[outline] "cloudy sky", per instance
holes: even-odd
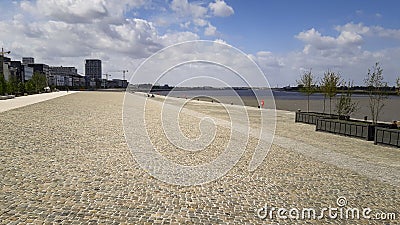
[[[234,0],[201,0],[197,1],[179,0],[36,0],[24,1],[1,0],[0,5],[0,45],[12,52],[11,57],[15,60],[20,60],[24,56],[35,57],[36,62],[57,66],[75,66],[81,74],[84,74],[84,58],[100,58],[103,62],[103,73],[110,72],[115,79],[123,75],[113,71],[128,69],[131,74],[142,61],[164,47],[184,41],[193,40],[216,40],[236,47],[253,59],[261,68],[272,86],[294,85],[297,78],[303,71],[311,68],[315,75],[320,76],[328,69],[341,73],[345,80],[354,80],[355,84],[362,84],[368,68],[379,60],[384,70],[384,76],[390,85],[394,84],[396,78],[400,75],[400,1],[344,0],[327,1],[255,0],[250,1]]]

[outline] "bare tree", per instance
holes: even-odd
[[[368,70],[367,76],[365,80],[365,84],[368,88],[369,101],[369,105],[373,124],[376,124],[379,118],[380,113],[385,105],[385,101],[389,98],[387,94],[383,89],[388,86],[386,82],[384,82],[383,73],[383,69],[380,67],[379,62],[376,62],[374,66]]]
[[[339,100],[337,101],[336,108],[336,112],[339,116],[339,117],[343,116],[347,117],[347,120],[349,118],[351,114],[358,110],[358,102],[353,101],[352,98],[352,92],[351,90],[353,86],[353,82],[348,81],[350,82],[347,83],[343,82],[343,85],[346,90],[346,92],[341,94]]]
[[[326,109],[326,100],[328,96],[329,86],[329,77],[327,73],[325,72],[323,77],[321,81],[320,82],[320,89],[323,94],[324,98],[323,103],[323,113],[325,113]]]
[[[324,95],[324,104],[323,111],[325,114],[325,106],[326,98],[329,98],[329,112],[331,115],[332,109],[332,98],[336,96],[337,92],[337,88],[342,81],[339,73],[337,73],[333,72],[329,70],[324,73],[324,76],[321,82],[321,89]]]
[[[298,86],[300,87],[300,91],[306,94],[307,96],[307,112],[309,112],[309,106],[310,96],[316,92],[316,79],[312,73],[311,69],[307,71],[306,71],[301,75],[300,80],[297,80]]]

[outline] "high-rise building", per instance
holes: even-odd
[[[87,76],[89,78],[96,80],[101,80],[102,78],[102,69],[101,60],[97,59],[86,59],[85,62],[85,76]]]
[[[34,58],[32,57],[23,57],[22,59],[22,63],[23,65],[34,64]]]

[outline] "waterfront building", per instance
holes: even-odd
[[[22,73],[22,75],[24,82],[28,81],[28,80],[32,79],[33,73],[33,68],[26,65],[22,65],[21,69]]]
[[[64,86],[69,87],[80,87],[85,86],[85,81],[83,76],[78,74],[77,69],[74,67],[53,66],[52,66],[50,69],[51,74],[51,78],[49,81],[49,85],[53,86],[62,87]]]
[[[91,79],[96,81],[100,81],[102,78],[102,64],[101,60],[97,59],[86,59],[85,62],[85,76],[86,76]]]
[[[23,57],[22,59],[22,63],[23,65],[34,64],[34,58],[32,57]]]

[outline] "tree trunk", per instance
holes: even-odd
[[[310,95],[308,95],[307,98],[307,112],[309,112],[309,101]]]

